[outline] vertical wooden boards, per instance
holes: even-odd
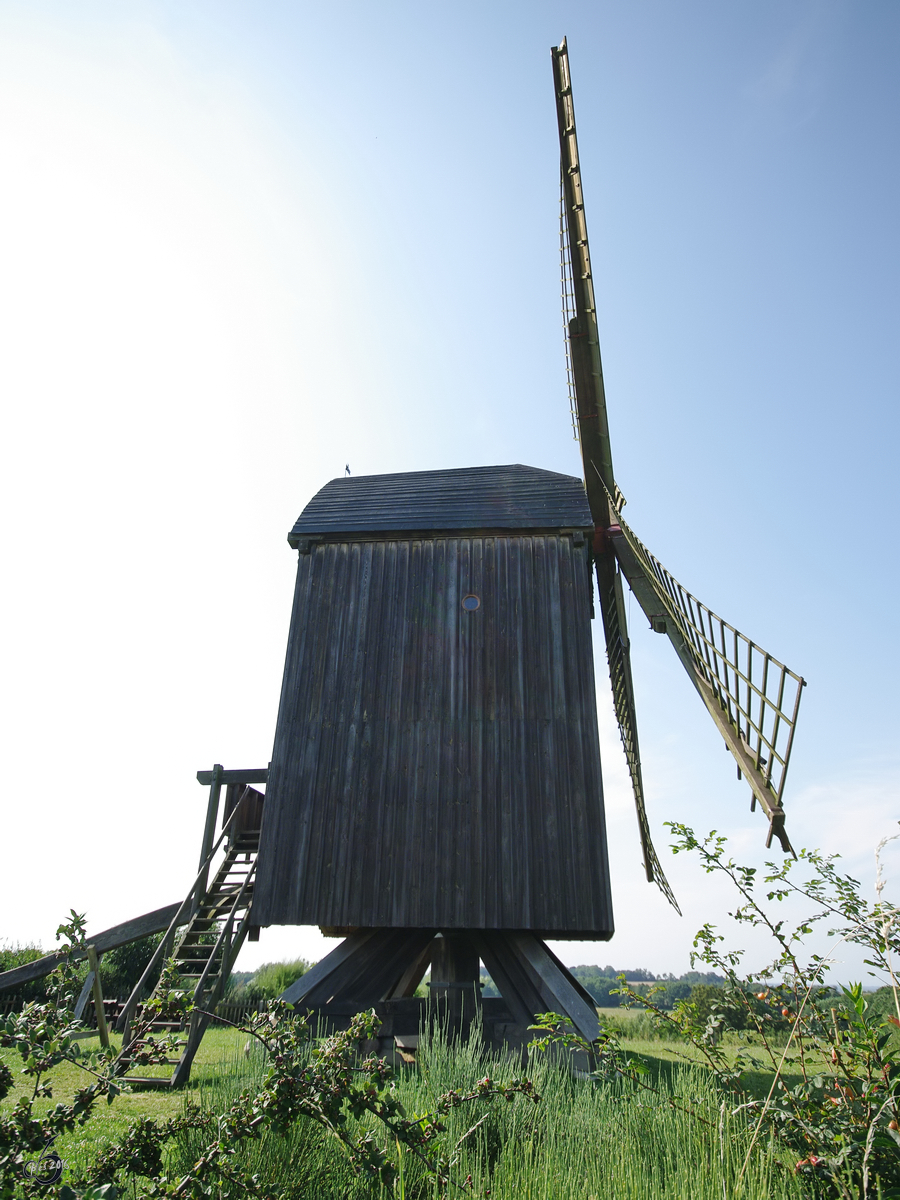
[[[527,534],[346,539],[314,544],[301,554],[273,759],[267,789],[253,916],[257,924],[532,930],[548,936],[609,937],[612,925],[592,656],[588,550],[582,535],[553,531]]]

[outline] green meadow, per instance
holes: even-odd
[[[537,1105],[523,1098],[450,1112],[444,1138],[455,1160],[453,1194],[483,1196],[496,1200],[653,1200],[676,1197],[706,1200],[800,1197],[805,1193],[785,1152],[769,1144],[757,1145],[747,1157],[751,1134],[742,1113],[733,1113],[704,1066],[683,1058],[676,1044],[625,1038],[624,1046],[645,1058],[653,1091],[626,1080],[600,1081],[576,1077],[565,1058],[533,1053],[527,1068],[542,1098]],[[263,1053],[238,1030],[217,1028],[207,1032],[188,1087],[180,1091],[135,1091],[119,1097],[79,1131],[61,1138],[56,1147],[67,1165],[62,1182],[75,1188],[87,1165],[138,1117],[166,1119],[193,1103],[221,1114],[242,1091],[259,1085],[267,1069]],[[352,1200],[389,1195],[381,1186],[354,1176],[337,1141],[317,1124],[301,1118],[284,1137],[268,1132],[237,1147],[235,1165],[261,1177],[268,1195],[289,1200]],[[430,1111],[441,1092],[469,1087],[486,1074],[508,1080],[523,1071],[517,1059],[485,1056],[477,1039],[456,1047],[438,1038],[424,1040],[414,1065],[399,1069],[395,1089],[409,1115]],[[439,1194],[409,1150],[388,1146],[401,1174],[392,1195],[423,1200]],[[168,1171],[175,1176],[188,1170],[206,1145],[198,1133],[187,1133],[169,1146]],[[53,1099],[37,1102],[37,1109],[70,1099],[85,1080],[77,1067],[65,1066],[55,1069]],[[3,1102],[6,1107],[27,1090],[27,1078],[19,1076],[15,1092]],[[21,1065],[12,1051],[0,1052],[16,1074]],[[380,1139],[384,1133],[371,1119],[363,1122]],[[761,1068],[758,1086],[764,1090],[771,1078]]]

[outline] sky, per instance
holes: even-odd
[[[183,897],[196,872],[206,804],[197,770],[265,766],[271,753],[296,564],[285,535],[310,497],[333,476],[517,462],[580,475],[568,413],[559,296],[557,139],[549,48],[568,36],[615,466],[631,526],[689,591],[807,679],[784,802],[793,844],[835,852],[872,897],[875,844],[898,829],[900,786],[896,535],[900,281],[900,8],[891,0],[769,0],[725,5],[707,0],[613,0],[434,4],[241,0],[0,0],[0,409],[3,423],[0,737],[5,768],[0,941],[52,945],[55,928],[74,907],[95,931]],[[690,858],[670,855],[665,820],[724,832],[741,861],[762,866],[766,826],[666,640],[653,635],[632,601],[632,654],[648,809],[656,843],[684,917],[643,881],[632,801],[609,698],[599,620],[594,645],[617,935],[610,944],[556,943],[564,961],[684,972],[699,925],[726,919],[731,897]],[[271,929],[241,953],[239,969],[286,957],[316,958],[334,945],[315,930]],[[885,851],[887,894],[900,901],[900,842]],[[843,947],[834,970],[848,978],[862,969]],[[750,939],[748,963],[765,953]]]

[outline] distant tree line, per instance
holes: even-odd
[[[621,998],[617,993],[621,985],[620,976],[624,975],[627,982],[639,993],[647,993],[654,987],[656,1001],[663,1008],[670,1009],[677,1001],[690,998],[694,988],[700,985],[721,986],[725,978],[712,972],[689,971],[677,977],[672,974],[657,975],[645,969],[618,969],[611,966],[581,965],[569,969],[591,996],[599,1008],[619,1007]],[[483,996],[498,996],[499,992],[487,971],[482,969]]]
[[[581,965],[569,969],[589,993],[599,1008],[619,1007],[622,998],[617,994],[623,975],[633,990],[644,994],[655,988],[654,999],[663,1009],[670,1009],[680,1000],[692,1000],[704,1018],[714,1006],[719,1011],[721,1003],[718,991],[725,979],[713,972],[688,971],[679,976],[668,974],[657,975],[643,968],[618,969],[611,966]],[[108,951],[102,956],[100,968],[102,990],[107,998],[124,1000],[129,995],[145,970],[162,936],[153,935],[137,942]],[[266,964],[253,971],[232,973],[227,986],[226,1001],[237,1003],[275,999],[311,966],[305,959]],[[46,1002],[45,979],[37,979],[14,990],[0,992],[0,1006],[4,1011],[11,1004],[17,1008],[29,1001]],[[8,945],[0,945],[0,973],[41,957],[46,951],[35,945]],[[892,988],[881,988],[865,997],[872,1015],[892,1014],[894,1002]],[[497,997],[499,993],[488,972],[482,967],[483,997]],[[738,1028],[739,1013],[722,1012],[726,1026]],[[83,962],[78,967],[82,980],[87,974],[87,964]],[[817,1002],[827,1005],[827,996],[821,996]],[[427,995],[424,985],[416,995]]]

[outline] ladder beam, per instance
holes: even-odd
[[[174,953],[176,965],[186,982],[190,981],[195,1008],[191,1015],[185,1048],[170,1077],[125,1077],[127,1081],[154,1087],[178,1086],[188,1080],[192,1063],[215,1008],[221,997],[249,928],[253,881],[255,877],[258,842],[248,841],[240,847],[230,846],[207,893],[199,894],[199,904],[182,934]],[[207,902],[233,870],[236,856],[252,854],[251,862],[241,865],[240,880],[223,895],[221,904],[211,905]],[[208,935],[224,915],[224,923],[213,943],[194,940]],[[130,1016],[119,1061],[128,1062],[128,1038],[131,1022]],[[214,918],[204,914],[211,910],[218,915]],[[182,967],[197,968],[182,972]],[[185,900],[190,900],[196,886]]]

